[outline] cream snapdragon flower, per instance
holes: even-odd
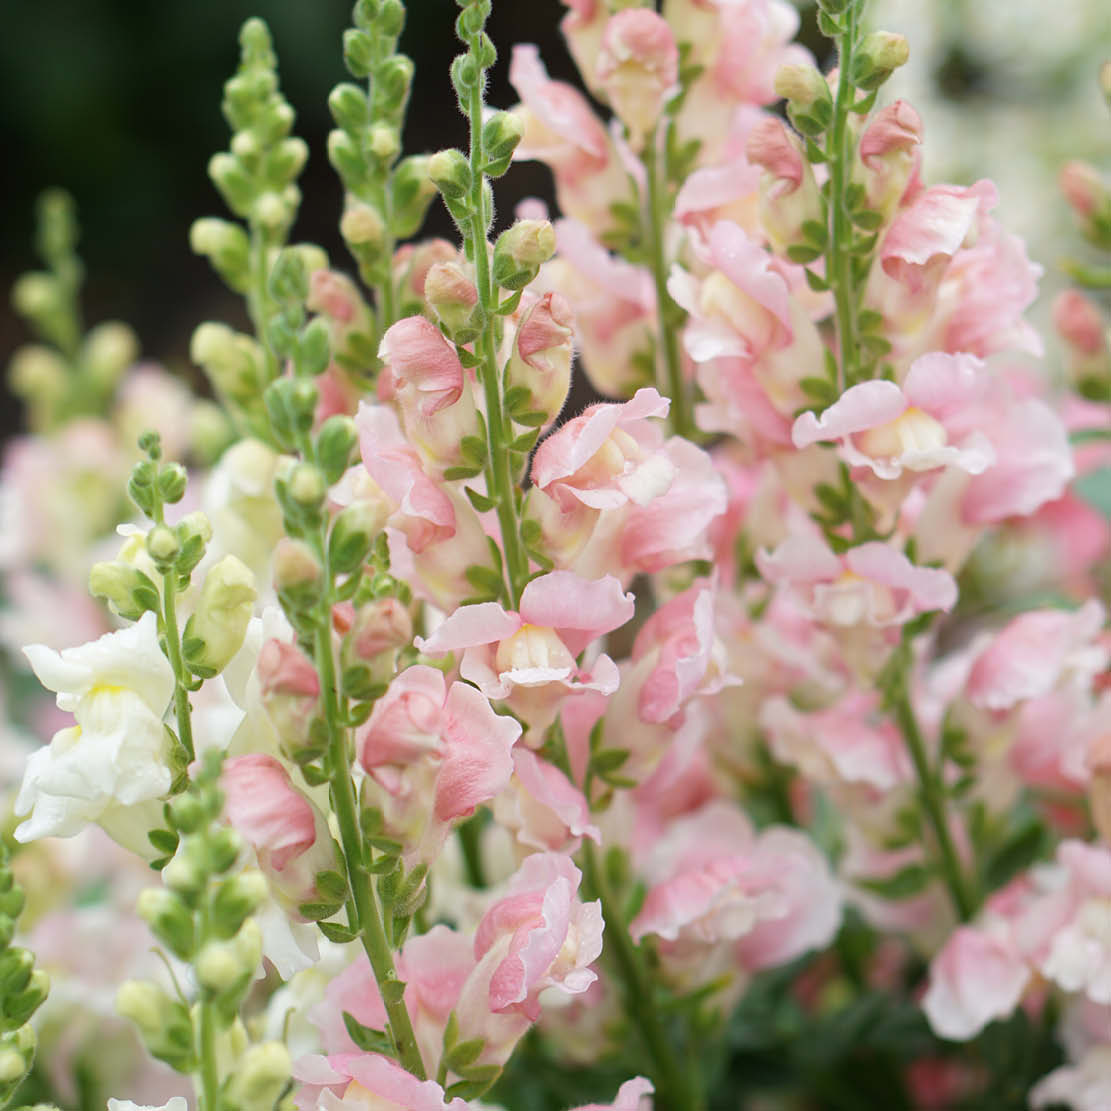
[[[147,858],[153,853],[145,833],[158,823],[161,797],[169,791],[173,777],[169,761],[171,741],[162,719],[174,690],[173,672],[158,644],[155,614],[147,612],[133,625],[80,646],[57,652],[43,645],[31,645],[24,650],[39,681],[57,693],[58,707],[75,715],[75,724],[56,733],[48,745],[31,754],[14,808],[18,816],[29,815],[14,832],[23,843],[47,836],[72,836],[94,821],[124,846]]]

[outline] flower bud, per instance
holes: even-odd
[[[190,246],[195,253],[204,255],[232,289],[241,293],[246,289],[249,271],[249,242],[245,231],[238,224],[215,218],[202,218],[194,222],[190,230]]]
[[[385,223],[382,216],[376,207],[362,202],[350,202],[346,204],[340,224],[341,235],[350,247],[378,252],[384,244]]]
[[[431,156],[428,165],[428,174],[430,179],[445,198],[450,201],[461,200],[471,187],[471,173],[469,164],[462,152],[455,148],[447,148]]]
[[[117,1013],[134,1023],[138,1028],[140,1033],[145,1036],[156,1034],[161,1031],[165,1014],[169,1008],[171,1001],[165,992],[155,984],[147,981],[129,980],[121,984],[116,994],[115,1005]]]
[[[786,99],[788,115],[791,122],[801,133],[812,136],[820,135],[829,125],[832,119],[832,97],[828,83],[821,73],[813,65],[802,63],[782,65],[775,75],[774,89],[777,95]]]
[[[489,176],[497,177],[505,173],[511,163],[513,154],[524,134],[524,124],[517,114],[504,111],[496,111],[486,120],[482,128],[483,147],[487,161],[486,171]]]
[[[543,413],[545,425],[555,418],[564,405],[569,391],[573,350],[573,314],[569,303],[559,293],[547,293],[527,309],[517,328],[512,356],[507,370],[507,385],[511,388],[522,388],[528,391],[528,401],[515,407],[515,412]]]
[[[69,392],[68,370],[66,364],[56,352],[45,346],[35,344],[24,346],[18,349],[12,359],[9,371],[9,382],[13,391],[45,416]]]
[[[457,344],[469,343],[479,335],[483,320],[483,315],[477,304],[477,290],[461,264],[456,260],[437,263],[428,270],[424,285],[425,298],[446,331]]]
[[[387,164],[393,161],[400,152],[401,144],[397,128],[383,121],[379,121],[371,127],[367,140],[366,149],[380,161]]]
[[[161,570],[167,570],[171,567],[181,550],[181,544],[175,531],[164,525],[156,525],[149,532],[146,539],[147,550],[155,564]]]
[[[404,647],[412,641],[413,633],[412,619],[408,609],[396,598],[385,597],[372,602],[367,603],[357,609],[346,639],[346,645],[352,658],[364,662],[371,662],[383,653]]]
[[[327,419],[321,427],[316,439],[316,453],[326,481],[330,485],[338,480],[347,469],[351,459],[351,454],[357,444],[357,433],[352,418],[344,414],[335,414]]]
[[[212,567],[205,577],[197,609],[186,625],[183,641],[185,660],[196,673],[208,676],[222,671],[242,646],[257,595],[253,573],[235,555],[227,555]]]
[[[463,391],[464,375],[463,368],[456,350],[432,322],[421,316],[411,316],[395,322],[384,334],[378,352],[379,358],[388,365],[393,375],[402,409],[412,407],[423,417],[427,417],[455,403]]]
[[[493,259],[493,275],[495,283],[506,289],[514,290],[521,289],[535,278],[541,265],[553,256],[556,248],[555,231],[548,220],[519,220],[500,235],[495,245]]]
[[[17,992],[1,996],[3,1015],[9,1025],[19,1026],[27,1022],[49,994],[50,982],[48,974],[40,969],[35,969],[23,989]]]
[[[389,505],[383,500],[358,499],[346,507],[335,518],[328,541],[329,564],[333,571],[342,574],[353,572],[366,561],[373,545],[384,528],[391,511]]]
[[[905,64],[909,57],[909,46],[904,36],[893,32],[875,31],[865,36],[852,60],[851,79],[857,88],[869,91],[879,88],[890,77],[894,70]]]
[[[801,145],[778,118],[767,116],[754,126],[748,137],[747,154],[750,162],[763,168],[760,185],[760,220],[774,251],[784,255],[792,246],[809,246],[817,250],[821,244],[810,244],[803,232],[803,225],[809,222],[824,224],[821,197],[808,162],[804,157]]]
[[[25,274],[18,279],[12,289],[12,301],[15,308],[21,315],[33,319],[56,311],[61,305],[61,292],[55,279],[49,274],[36,272]]]
[[[414,155],[403,159],[395,168],[391,180],[392,198],[392,212],[395,235],[400,238],[414,235],[418,231],[430,204],[438,191],[430,176],[430,158],[426,155]]]
[[[255,198],[255,186],[239,158],[232,154],[221,152],[212,156],[208,165],[208,174],[228,206],[237,216],[248,217]]]
[[[242,988],[250,980],[262,957],[262,942],[260,929],[254,919],[247,919],[232,940],[207,942],[198,953],[195,963],[198,981],[209,992],[216,995]]]
[[[240,1062],[229,1084],[229,1097],[233,1105],[244,1111],[270,1111],[277,1103],[290,1079],[292,1065],[288,1049],[280,1042],[272,1041],[250,1047]]]
[[[130,327],[120,322],[105,322],[95,327],[88,335],[83,346],[83,359],[88,372],[98,389],[108,391],[114,388],[126,370],[134,363],[139,353],[138,339]]]
[[[294,466],[287,479],[287,487],[289,495],[298,506],[306,510],[318,510],[327,496],[327,485],[324,477],[319,468],[310,463],[300,462]]]
[[[1081,360],[1088,360],[1106,353],[1107,342],[1105,321],[1098,307],[1090,298],[1076,290],[1066,290],[1057,297],[1053,305],[1053,322],[1058,333],[1069,347],[1073,355]]]
[[[302,541],[284,537],[278,541],[273,560],[273,585],[278,594],[288,599],[299,608],[306,609],[312,606],[319,597],[323,586],[323,573],[319,561],[309,546]]]
[[[853,176],[866,188],[868,208],[879,212],[886,223],[898,205],[913,175],[922,134],[921,120],[914,108],[904,100],[898,100],[875,114],[861,138],[858,151],[860,160]]]
[[[292,757],[306,745],[310,738],[310,726],[319,702],[320,687],[317,672],[306,656],[294,645],[272,639],[264,644],[260,652],[257,667],[262,703],[277,733],[282,752]]]
[[[233,936],[240,930],[246,919],[262,905],[268,894],[268,886],[264,876],[259,871],[250,871],[241,874],[228,877],[221,881],[211,904],[210,922],[217,935],[224,938]]]
[[[1061,189],[1066,199],[1078,217],[1083,234],[1092,242],[1101,246],[1111,246],[1111,193],[1095,168],[1081,161],[1071,161],[1062,169],[1059,180]]]
[[[159,603],[158,593],[150,579],[137,568],[121,561],[99,561],[90,570],[88,585],[90,593],[95,597],[105,599],[113,613],[129,620],[138,620],[148,609],[157,610]]]
[[[10,947],[0,954],[0,1000],[8,995],[21,993],[29,982],[34,968],[34,955],[28,950],[21,947]]]
[[[638,151],[648,134],[654,130],[665,102],[678,81],[678,49],[669,23],[653,10],[637,7],[616,14],[609,19],[603,32],[595,69],[598,84],[610,101],[615,113],[627,127],[631,146]]]
[[[370,122],[370,112],[366,93],[359,87],[347,81],[334,87],[328,97],[328,108],[336,124],[348,133],[357,134]]]
[[[195,930],[192,912],[172,890],[149,888],[140,893],[136,907],[137,913],[148,925],[157,938],[165,944],[181,959],[188,960],[192,955],[195,943]],[[180,880],[188,878],[194,889],[198,890],[204,881],[203,877],[181,875]],[[173,866],[179,857],[175,856],[163,871],[164,879]]]
[[[233,331],[223,324],[209,322],[200,325],[193,334],[190,350],[191,360],[203,367],[216,391],[234,402],[244,405],[257,401],[262,385],[264,360],[261,348],[253,338]]]

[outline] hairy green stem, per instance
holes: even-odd
[[[218,1111],[220,1103],[220,1080],[216,1047],[216,1017],[212,1004],[202,1000],[198,1007],[198,1041],[200,1088],[199,1111]],[[207,896],[202,910],[199,933],[202,945],[208,934],[208,911]]]
[[[347,730],[340,720],[340,710],[330,625],[331,617],[330,602],[326,601],[319,616],[314,648],[315,661],[319,672],[323,707],[328,737],[328,762],[331,778],[331,792],[356,918],[351,921],[351,905],[348,906],[349,926],[358,931],[386,1009],[390,1033],[403,1067],[420,1080],[427,1078],[407,1009],[400,990],[394,987],[399,981],[376,898],[371,887],[358,816],[358,807],[350,771]]]
[[[163,588],[163,622],[166,644],[166,651],[174,676],[175,685],[174,692],[175,715],[178,729],[178,736],[189,762],[194,761],[195,755],[189,698],[189,681],[182,654],[181,640],[176,612],[177,575],[172,571],[162,574]]]
[[[650,243],[652,270],[655,288],[659,329],[657,356],[657,378],[660,390],[671,398],[671,424],[677,435],[688,436],[694,431],[689,393],[683,372],[677,328],[671,320],[675,307],[667,288],[668,269],[665,238],[667,221],[670,215],[666,185],[661,179],[659,155],[653,137],[648,140],[643,158],[648,184],[646,233]]]
[[[682,1063],[663,1025],[655,1001],[654,988],[640,949],[632,940],[625,920],[602,867],[599,863],[595,846],[589,840],[584,843],[582,860],[587,883],[601,901],[607,947],[612,954],[625,994],[626,1012],[636,1027],[653,1062],[659,1111],[700,1111],[707,1105],[697,1087],[697,1077],[694,1069]]]
[[[919,784],[919,796],[937,843],[943,875],[955,909],[961,921],[967,921],[975,914],[976,900],[969,888],[952,837],[945,811],[944,789],[939,773],[930,767],[925,745],[905,682],[893,700],[892,709],[912,759]]]
[[[830,165],[830,189],[828,201],[831,215],[829,246],[829,278],[835,302],[839,350],[838,389],[843,391],[851,381],[857,353],[857,309],[855,283],[853,279],[851,250],[852,226],[846,206],[846,191],[850,169],[849,114],[855,98],[855,91],[849,78],[857,32],[857,6],[850,3],[845,16],[845,26],[838,38],[838,53],[839,78],[834,104],[834,119],[829,135],[827,153]]]
[[[509,423],[502,404],[502,386],[496,353],[495,334],[498,304],[497,291],[493,284],[487,245],[488,218],[484,193],[484,154],[482,138],[482,85],[477,81],[472,88],[470,100],[470,166],[471,170],[470,229],[478,299],[487,317],[478,343],[479,369],[486,405],[488,448],[485,470],[489,494],[495,502],[505,561],[506,582],[511,608],[516,608],[529,573],[529,560],[521,541],[514,480],[511,472],[509,446],[511,439]],[[475,34],[470,43],[471,52],[478,55],[478,38]]]

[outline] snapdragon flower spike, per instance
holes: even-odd
[[[590,582],[569,571],[554,571],[529,581],[522,593],[518,612],[507,611],[497,602],[461,606],[428,637],[415,640],[420,651],[435,655],[462,651],[460,674],[489,698],[502,700],[527,719],[532,730],[541,730],[554,719],[561,701],[574,689],[592,689],[608,695],[618,687],[617,667],[607,654],[598,655],[589,666],[580,667],[575,660],[594,641],[633,618],[635,598],[611,575]]]
[[[839,455],[851,466],[868,466],[879,479],[897,479],[904,471],[921,472],[954,465],[971,474],[983,473],[996,460],[992,445],[980,428],[990,420],[993,398],[992,382],[982,361],[970,355],[950,355],[939,352],[921,357],[912,365],[902,386],[882,379],[853,385],[818,418],[810,411],[799,416],[792,427],[792,440],[799,450],[820,442],[840,440]]]

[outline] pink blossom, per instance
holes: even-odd
[[[654,1092],[654,1086],[645,1078],[637,1077],[622,1084],[613,1103],[608,1105],[596,1104],[584,1105],[572,1111],[650,1111],[650,1102],[646,1102],[648,1096]]]
[[[796,448],[834,439],[841,440],[840,454],[851,466],[869,466],[880,479],[898,479],[904,469],[917,472],[953,465],[972,474],[980,474],[994,462],[993,446],[976,425],[989,421],[990,383],[982,361],[972,356],[937,353],[920,357],[911,367],[902,387],[885,380],[866,381],[850,388],[818,418],[811,412],[800,415],[791,432]]]
[[[899,203],[916,175],[920,158],[918,150],[922,136],[922,122],[914,107],[901,99],[876,112],[862,135],[858,149],[869,206],[887,218]]]
[[[1105,621],[1105,611],[1098,601],[1091,599],[1076,611],[1046,610],[1029,611],[1013,619],[978,656],[972,666],[964,693],[973,705],[996,711],[1010,709],[1022,701],[1045,695],[1057,685],[1067,670],[1093,674],[1107,665],[1108,649],[1095,641]]]
[[[327,1057],[311,1056],[300,1059],[294,1067],[294,1078],[302,1083],[294,1099],[300,1111],[336,1111],[340,1108],[365,1109],[369,1104],[377,1111],[468,1111],[468,1102],[457,1098],[446,1100],[443,1087],[434,1081],[420,1081],[393,1060],[377,1054],[341,1053]]]
[[[1090,358],[1105,353],[1107,345],[1105,320],[1097,305],[1086,295],[1076,290],[1066,290],[1059,294],[1053,304],[1053,319],[1055,328],[1068,345],[1080,356]]]
[[[397,321],[389,327],[383,336],[379,348],[378,356],[392,371],[395,388],[401,391],[410,390],[415,393],[414,407],[421,416],[427,417],[456,402],[463,391],[464,372],[454,347],[434,324],[423,316],[410,316]]]
[[[978,1034],[991,1020],[1008,1016],[1015,1008],[1031,979],[1031,972],[1023,957],[1004,930],[992,931],[961,925],[949,938],[944,947],[931,964],[929,987],[923,1001],[923,1007],[932,1028],[941,1037],[955,1041],[966,1041]]]
[[[615,155],[607,132],[582,94],[572,86],[549,78],[536,47],[530,44],[517,44],[513,50],[508,77],[523,101],[515,111],[524,123],[524,137],[514,153],[516,160],[543,160],[553,171],[560,210],[573,219],[580,220],[593,229],[604,230],[611,225],[610,203],[625,197],[628,191],[624,171]]]
[[[283,745],[295,748],[307,738],[309,724],[317,709],[320,690],[319,680],[314,666],[299,648],[276,638],[272,638],[263,644],[258,656],[257,671],[262,701]]]
[[[493,798],[508,782],[512,771],[511,749],[522,731],[516,720],[496,714],[483,694],[463,682],[452,683],[449,690],[442,671],[420,665],[408,668],[395,679],[357,735],[358,760],[368,773],[378,775],[396,791],[412,785],[413,778],[396,780],[386,769],[404,770],[421,762],[435,766],[430,809],[437,822],[447,823],[473,813],[476,806]]]
[[[804,158],[800,142],[777,117],[766,117],[754,126],[748,137],[747,152],[749,161],[763,168],[760,191],[760,224],[772,247],[778,254],[785,254],[788,247],[801,241],[803,224],[809,221],[820,221],[823,216],[821,199],[809,164]]]
[[[629,128],[631,145],[638,150],[646,134],[653,130],[662,111],[664,103],[678,80],[678,50],[670,24],[653,10],[630,8],[614,14],[605,25],[595,66],[595,79],[610,101],[617,115]]]
[[[591,820],[590,808],[583,794],[560,769],[542,759],[529,749],[518,747],[513,752],[515,776],[508,789],[495,799],[494,814],[499,823],[514,833],[520,843],[534,849],[569,853],[576,851],[584,836],[601,844],[601,833]]]
[[[294,907],[313,898],[316,873],[335,866],[335,850],[324,817],[308,799],[292,785],[288,772],[277,759],[260,752],[228,758],[223,765],[221,784],[225,797],[225,813],[230,823],[255,850],[259,863],[283,901]]]
[[[881,628],[901,624],[920,613],[951,608],[957,600],[957,587],[949,572],[939,569],[914,566],[900,551],[877,540],[860,545],[837,557],[817,534],[797,534],[783,541],[772,553],[762,549],[755,558],[760,572],[769,582],[789,584],[802,592],[815,616],[824,622],[843,627],[865,624]]]
[[[528,391],[527,407],[545,414],[548,422],[554,420],[564,405],[570,387],[574,317],[570,304],[560,293],[548,292],[525,307],[516,331],[513,356],[506,371],[508,388],[520,388]]]
[[[574,659],[599,637],[623,624],[633,616],[634,600],[612,575],[590,582],[569,571],[554,571],[530,581],[522,593],[519,612],[506,611],[499,603],[481,603],[461,607],[441,624],[429,638],[416,640],[419,650],[433,654],[463,651],[460,673],[491,699],[511,699],[511,704],[527,706],[530,723],[537,729],[550,722],[567,691],[585,686],[610,694],[617,686],[617,670],[609,656],[599,655],[589,669],[579,668]]]
[[[1090,218],[1106,194],[1106,189],[1097,170],[1089,164],[1078,160],[1074,160],[1067,163],[1060,172],[1059,181],[1061,192],[1075,212],[1083,221]]]
[[[389,499],[394,509],[393,520],[404,533],[411,550],[420,553],[431,544],[454,536],[456,529],[455,515],[450,497],[425,473],[416,452],[403,435],[396,416],[388,407],[363,403],[359,407],[356,420],[364,466]]]

